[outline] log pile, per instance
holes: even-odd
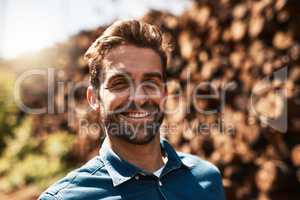
[[[296,0],[247,0],[243,1],[217,0],[199,1],[179,16],[174,16],[168,13],[153,10],[144,16],[143,20],[160,26],[166,34],[166,38],[172,38],[175,46],[168,64],[168,91],[172,96],[167,103],[167,108],[171,109],[178,108],[177,112],[171,115],[167,115],[163,127],[167,127],[165,135],[177,150],[195,154],[216,164],[222,172],[227,199],[297,199],[300,195],[300,102],[299,98],[300,70],[300,3]],[[64,106],[69,111],[53,115],[40,115],[36,117],[34,130],[37,135],[48,134],[58,129],[66,129],[78,135],[78,139],[74,147],[74,159],[79,162],[88,159],[87,154],[91,156],[97,153],[101,133],[95,126],[92,134],[81,134],[79,119],[83,116],[88,119],[88,123],[97,122],[97,116],[90,111],[86,117],[85,89],[88,78],[88,68],[83,59],[83,54],[89,46],[105,28],[100,26],[97,30],[80,32],[67,43],[70,52],[64,58],[65,62],[61,66],[64,73],[57,73],[56,81],[65,81],[65,83],[85,83],[74,93],[76,102],[67,102]],[[269,121],[278,119],[284,120],[287,118],[287,131],[280,129]],[[57,107],[63,100],[68,98],[68,89],[61,93],[57,93],[55,97]],[[190,99],[195,93],[201,95],[211,95],[209,99],[202,98]],[[76,119],[70,124],[69,114],[75,110]],[[197,111],[212,110],[216,111],[209,114]],[[78,108],[84,108],[85,112],[79,112]],[[280,76],[286,72],[286,79]],[[220,94],[212,96],[217,90]],[[284,113],[287,106],[287,116]]]

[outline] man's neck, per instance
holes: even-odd
[[[153,140],[147,144],[142,145],[132,144],[125,141],[119,138],[115,137],[108,136],[109,145],[112,150],[119,156],[123,159],[132,164],[144,170],[144,171],[152,173],[164,165],[161,148],[160,145],[160,136],[158,133]]]

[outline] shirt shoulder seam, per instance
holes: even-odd
[[[59,189],[55,192],[51,193],[53,192],[50,193],[49,191],[48,193],[53,195],[55,197],[56,195],[60,195],[58,194],[63,190],[67,189],[68,186],[70,186],[70,184],[74,183],[75,180],[78,176],[78,172],[74,172],[77,174],[74,174],[74,175],[70,181],[64,186]],[[104,165],[102,161],[100,159],[101,165],[97,167],[97,168],[90,172],[88,172],[92,175],[93,175],[99,170],[104,167]]]
[[[74,176],[70,182],[59,190],[58,191],[57,193],[65,189],[71,184],[73,183],[78,176],[78,172],[77,171],[76,176]],[[92,175],[94,175],[99,169],[103,168],[104,165],[102,161],[100,159],[101,165],[102,166],[97,167],[97,168],[90,172],[88,172]]]

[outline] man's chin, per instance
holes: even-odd
[[[118,136],[121,139],[131,144],[139,145],[143,145],[148,144],[153,141],[156,135],[157,134],[149,134],[145,135],[144,133],[139,133],[135,134],[131,134],[131,135],[126,134],[122,135],[122,134]]]
[[[145,121],[144,123],[136,123],[136,121],[133,122],[129,120],[127,120],[123,118],[118,114],[113,116],[112,116],[107,124],[109,128],[108,129],[108,134],[112,135],[121,139],[131,144],[142,145],[144,145],[150,143],[154,139],[157,134],[159,134],[159,128],[162,122],[163,118],[163,114],[153,116],[155,120],[151,119],[149,123],[149,121]]]

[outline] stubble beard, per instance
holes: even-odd
[[[107,114],[103,112],[100,114],[102,123],[104,125],[106,133],[107,134],[112,137],[116,137],[131,144],[140,145],[144,145],[149,143],[154,140],[155,136],[159,134],[159,130],[164,118],[164,114],[156,105],[156,110],[157,110],[154,115],[154,120],[150,122],[135,124],[130,123],[121,119],[120,114],[121,113],[115,113]]]

